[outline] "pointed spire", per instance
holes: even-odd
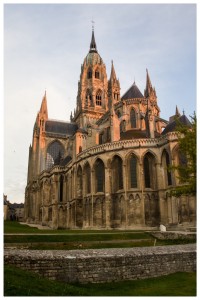
[[[151,88],[152,88],[152,86],[150,78],[148,71],[148,69],[146,69],[146,74],[147,72],[146,79],[146,89]]]
[[[116,80],[117,80],[115,71],[113,61],[112,59],[111,64],[112,64],[111,67],[111,71],[110,80],[113,80],[111,79]]]
[[[180,115],[180,113],[176,104],[176,110],[175,115],[179,117]]]
[[[94,34],[94,28],[92,28],[92,36],[90,46],[90,51],[88,52],[97,52],[97,50]]]
[[[43,117],[43,118],[48,119],[48,113],[47,104],[46,89],[45,91],[45,95],[44,93],[43,99],[41,105],[40,112],[40,116],[42,113]]]

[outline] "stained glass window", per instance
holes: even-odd
[[[52,143],[51,143],[48,148],[47,150],[46,165],[46,169],[49,169],[55,165],[59,165],[64,154],[64,148],[62,144],[60,142],[56,141]]]
[[[131,127],[132,128],[136,128],[136,114],[134,109],[131,109],[130,115]]]
[[[105,173],[104,163],[99,159],[98,159],[95,164],[95,173],[96,187],[96,191],[99,192],[103,192],[104,190]]]
[[[137,159],[133,154],[130,159],[130,178],[131,188],[136,188],[137,186]]]

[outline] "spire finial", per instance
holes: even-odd
[[[92,26],[92,30],[94,33],[94,23],[95,23],[93,19],[93,16],[92,18],[92,22],[91,20]]]
[[[185,115],[185,112],[183,108],[183,115]]]
[[[94,22],[92,19],[91,23],[92,21],[92,37],[90,45],[90,52],[97,52],[97,50],[94,34],[94,24],[93,26]]]

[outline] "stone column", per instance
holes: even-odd
[[[141,189],[141,214],[142,218],[141,221],[141,225],[145,226],[145,198],[144,187],[145,189],[144,181],[144,177],[143,164],[141,163],[139,163],[139,174],[138,179],[139,177],[138,183],[138,187],[140,191]]]
[[[58,182],[59,184],[58,180],[58,176],[55,176],[53,181],[52,198],[52,227],[53,229],[57,229],[58,227]]]
[[[110,228],[111,224],[110,216],[111,202],[111,169],[105,167],[105,222],[106,228]]]
[[[126,164],[123,163],[123,183],[124,187],[123,185],[124,189],[124,201],[125,201],[124,205],[123,209],[124,207],[125,217],[125,224],[122,225],[125,225],[125,229],[127,227],[128,223],[128,215],[127,217],[128,211],[128,205],[127,192],[128,184],[127,171]],[[128,175],[129,177],[129,174]]]
[[[89,227],[93,227],[94,219],[93,221],[94,217],[93,219],[94,215],[94,210],[93,212],[94,205],[93,200],[94,202],[95,185],[94,186],[95,181],[94,176],[94,171],[92,168],[91,173],[91,202],[92,200],[91,207],[91,226]]]
[[[168,222],[168,215],[167,210],[168,212],[167,202],[165,198],[165,194],[163,190],[164,188],[163,178],[165,181],[165,179],[160,161],[159,163],[156,163],[156,176],[157,186],[159,201],[160,219],[160,224],[166,225]]]

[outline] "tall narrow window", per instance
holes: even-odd
[[[98,79],[100,78],[100,74],[98,70],[96,70],[95,73],[95,78]]]
[[[94,169],[95,169],[95,174],[96,188],[96,192],[103,192],[104,190],[105,173],[104,163],[101,161],[103,160],[97,159],[97,161],[96,161]]]
[[[145,156],[144,159],[143,164],[144,172],[144,176],[145,188],[150,188],[155,189],[156,187],[156,177],[155,162],[155,158],[152,154],[148,152]]]
[[[150,170],[149,161],[149,157],[146,155],[144,159],[144,170],[145,182],[145,186],[146,188],[150,188],[151,187],[150,180]]]
[[[101,132],[99,135],[99,144],[103,144],[103,134],[105,133]]]
[[[123,165],[122,160],[119,156],[115,156],[112,163],[112,174],[113,188],[113,192],[115,192],[121,189],[123,189]]]
[[[91,192],[91,170],[89,164],[87,163],[85,167],[85,188],[86,194],[92,193]]]
[[[169,169],[170,164],[170,160],[168,152],[164,152],[166,153],[166,166],[167,170],[166,168],[167,175],[167,179],[168,185],[172,185],[172,180],[171,173]]]
[[[134,109],[132,107],[130,114],[131,128],[136,128],[136,114]]]
[[[137,159],[133,154],[130,159],[130,180],[131,188],[137,188]]]
[[[89,69],[87,74],[87,78],[90,79],[92,78],[92,71],[93,70]]]
[[[102,92],[99,90],[96,95],[96,104],[97,106],[101,106],[102,104]]]
[[[59,201],[62,202],[63,200],[63,175],[60,176],[59,185]]]

